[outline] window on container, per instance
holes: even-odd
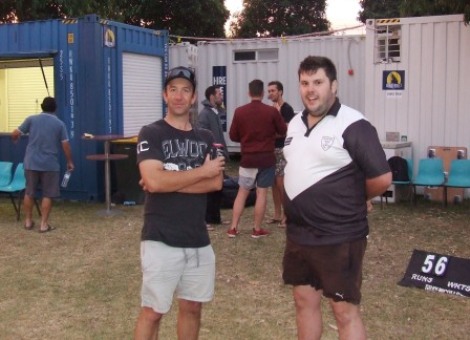
[[[27,116],[41,112],[41,104],[44,97],[48,96],[44,80],[46,78],[51,96],[54,96],[54,77],[53,64],[52,59],[44,59],[43,64],[44,78],[38,60],[35,60],[16,60],[0,61],[0,132],[10,132],[19,126]]]
[[[398,62],[401,60],[401,25],[385,25],[381,26],[376,26],[376,39],[375,44],[376,56],[375,61],[379,63],[383,63]]]
[[[278,49],[264,49],[258,51],[258,60],[261,61],[277,61],[278,59]]]
[[[234,61],[256,61],[256,52],[254,51],[235,51],[234,54]]]
[[[257,49],[255,50],[242,50],[234,51],[234,62],[247,62],[268,61],[278,61],[278,49]]]

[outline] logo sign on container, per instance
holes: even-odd
[[[109,28],[104,27],[104,45],[111,48],[114,47],[115,47],[115,35],[113,31]]]
[[[385,90],[404,90],[405,88],[405,71],[400,71],[397,70],[393,71],[383,71],[382,89]]]
[[[223,95],[223,103],[225,109],[226,107],[227,99],[226,95],[227,91],[227,83],[226,66],[213,66],[212,71],[213,75],[212,78],[212,85],[218,85],[220,88]],[[226,114],[222,114],[224,115],[219,115],[222,125],[223,132],[227,132],[227,118]]]

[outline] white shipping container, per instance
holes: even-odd
[[[415,174],[419,159],[427,157],[427,148],[432,145],[470,147],[470,63],[470,27],[464,24],[463,15],[441,16],[371,20],[367,20],[365,82],[366,86],[365,113],[368,118],[377,129],[381,139],[385,140],[386,132],[395,131],[405,136],[407,141],[412,142]]]
[[[182,66],[190,68],[195,69],[197,65],[197,60],[198,56],[197,51],[197,46],[184,41],[183,43],[175,44],[170,45],[169,52],[169,67],[172,68],[178,66]]]
[[[300,62],[308,55],[319,55],[329,57],[335,64],[337,68],[339,85],[339,97],[341,102],[363,112],[365,107],[365,85],[364,80],[365,68],[365,36],[325,36],[324,37],[272,38],[229,40],[202,42],[197,43],[197,61],[196,72],[198,84],[198,104],[204,99],[204,92],[207,87],[216,83],[225,85],[225,96],[227,111],[227,123],[226,128],[228,132],[236,108],[249,102],[248,89],[248,83],[254,79],[261,79],[265,84],[265,91],[269,82],[275,80],[282,81],[284,88],[284,99],[297,111],[301,111],[303,107],[299,94],[297,70]],[[182,55],[187,52],[175,45],[170,47],[170,67],[181,65],[190,66],[184,63],[187,58]],[[230,152],[239,152],[239,144],[231,141],[227,133],[226,138]],[[213,78],[217,71],[213,67],[222,67],[226,73],[225,79]],[[267,97],[266,90],[264,103],[271,104]]]

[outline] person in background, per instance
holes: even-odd
[[[285,227],[286,225],[285,215],[282,206],[282,198],[284,194],[284,187],[283,183],[284,179],[284,169],[286,161],[283,155],[283,151],[285,136],[279,136],[275,142],[275,154],[276,158],[275,179],[272,189],[272,193],[274,208],[274,216],[267,222],[271,224],[278,223],[278,227]],[[268,85],[268,97],[273,103],[273,105],[279,112],[287,125],[294,116],[294,110],[283,98],[283,86],[281,82],[277,81],[271,81]]]
[[[233,118],[229,133],[231,140],[241,143],[241,158],[239,170],[239,188],[234,202],[231,226],[227,233],[232,239],[238,235],[238,225],[245,206],[246,200],[252,188],[256,187],[256,199],[254,211],[254,224],[251,237],[256,238],[266,236],[270,233],[261,227],[265,214],[268,188],[273,185],[275,174],[275,157],[274,152],[276,136],[285,135],[287,127],[278,111],[271,106],[262,103],[264,92],[264,84],[261,80],[255,79],[249,83],[249,94],[251,102],[236,109]]]
[[[360,315],[360,308],[363,259],[369,230],[367,217],[368,199],[382,194],[391,183],[392,176],[375,128],[367,120],[360,112],[341,104],[336,96],[338,85],[335,66],[327,57],[308,56],[300,64],[298,72],[301,98],[305,108],[303,112],[295,116],[289,124],[284,149],[284,154],[287,162],[285,170],[285,211],[287,218],[286,243],[283,261],[283,279],[285,284],[292,285],[296,312],[296,320],[299,339],[320,339],[322,332],[322,319],[321,302],[322,294],[328,299],[336,320],[340,339],[366,339],[366,331]]]
[[[24,226],[25,230],[32,230],[35,224],[32,218],[32,214],[36,190],[40,187],[42,191],[41,212],[41,222],[38,231],[41,233],[52,231],[56,228],[49,224],[49,218],[52,208],[52,199],[60,196],[60,166],[59,157],[61,148],[65,156],[67,171],[74,171],[74,166],[71,148],[65,124],[56,116],[55,112],[57,108],[56,100],[52,97],[45,97],[41,105],[42,113],[27,117],[21,125],[12,132],[12,138],[15,143],[22,134],[29,134],[29,138],[24,159],[24,164],[26,183],[24,202],[25,219]]]
[[[157,339],[162,317],[171,309],[173,294],[178,298],[177,339],[198,339],[203,302],[208,302],[213,298],[215,281],[215,257],[205,223],[206,193],[222,189],[224,162],[223,156],[210,160],[210,151],[214,140],[210,131],[193,127],[190,121],[190,109],[196,99],[196,83],[193,71],[185,67],[177,67],[170,70],[165,81],[163,97],[167,104],[168,110],[164,118],[142,128],[139,134],[137,148],[137,160],[141,176],[140,183],[146,193],[144,212],[144,221],[141,236],[141,261],[143,276],[141,295],[141,309],[137,322],[134,335],[134,339]]]
[[[224,116],[225,112],[223,105],[223,95],[220,87],[213,85],[205,89],[205,99],[200,103],[204,106],[198,115],[198,126],[211,131],[214,136],[215,143],[222,145],[224,154],[227,160],[228,159],[228,155],[226,143],[223,132],[221,121],[219,114]],[[206,221],[208,230],[214,230],[213,224],[228,224],[228,221],[222,221],[220,209],[222,197],[222,190],[208,193],[207,198]]]

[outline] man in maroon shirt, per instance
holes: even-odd
[[[256,198],[254,218],[254,226],[251,237],[256,238],[268,235],[268,231],[260,228],[265,214],[268,188],[272,186],[275,176],[275,140],[277,135],[285,135],[287,127],[279,112],[273,107],[261,102],[264,95],[263,84],[262,80],[255,79],[249,83],[249,94],[251,102],[236,109],[229,134],[231,140],[241,144],[241,159],[239,171],[239,189],[234,203],[231,227],[227,232],[228,237],[237,237],[239,221],[244,209],[246,200],[252,188],[256,187]]]

